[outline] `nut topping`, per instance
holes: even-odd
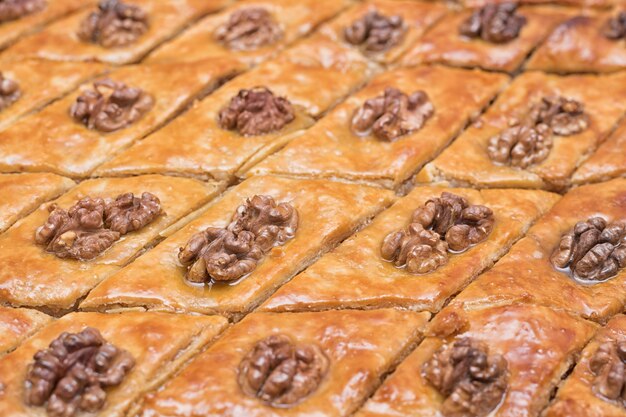
[[[294,109],[287,98],[274,96],[274,93],[265,87],[256,87],[252,89],[244,89],[239,91],[238,95],[232,98],[229,104],[220,111],[218,117],[219,124],[223,129],[232,130],[238,130],[240,134],[253,136],[266,134],[271,132],[280,130],[286,125],[295,119]]]
[[[94,82],[94,90],[86,90],[80,95],[70,109],[70,116],[90,129],[94,129],[106,133],[113,132],[128,127],[143,117],[154,105],[153,97],[139,88],[129,87],[122,83],[108,78]]]
[[[355,21],[349,26],[344,29],[344,36],[347,42],[354,45],[360,45],[365,52],[372,53],[377,53],[387,51],[402,41],[406,31],[406,27],[401,16],[397,15],[388,17],[379,13],[378,11],[374,10],[369,12],[359,19]]]
[[[421,129],[425,123],[434,114],[434,108],[426,93],[420,90],[408,96],[396,88],[387,87],[383,95],[366,100],[364,104],[356,110],[352,120],[352,130],[359,135],[368,135],[372,133],[381,140],[392,141],[402,136]]]
[[[489,156],[494,162],[524,169],[530,166],[544,161],[549,155],[553,145],[551,130],[546,124],[541,123],[535,126],[523,125],[518,124],[510,127],[499,134],[490,138],[487,150]]]
[[[88,327],[79,333],[63,333],[52,342],[47,349],[41,350],[34,355],[34,362],[29,368],[25,383],[25,403],[31,406],[44,406],[47,401],[46,409],[49,417],[72,417],[81,412],[94,413],[104,408],[106,397],[106,388],[120,385],[136,363],[130,353],[107,342],[97,329]]]
[[[527,22],[526,17],[516,14],[518,5],[515,3],[502,3],[500,4],[490,4],[473,12],[471,16],[460,25],[459,30],[461,35],[471,38],[480,38],[488,42],[495,43],[506,43],[518,37],[522,28]]]
[[[622,406],[626,406],[626,392],[625,388],[626,382],[626,342],[619,342],[612,340],[608,340],[601,344],[589,361],[589,367],[591,371],[595,376],[593,383],[593,391],[602,397],[619,402]]]
[[[497,407],[505,393],[508,381],[507,368],[507,363],[504,356],[488,353],[487,348],[470,338],[462,338],[451,344],[445,345],[435,352],[432,358],[423,365],[422,371],[424,378],[438,390],[445,398],[442,407],[442,414],[446,417],[483,417],[488,415]]]
[[[320,348],[312,344],[294,344],[287,335],[273,335],[258,341],[242,360],[239,366],[238,382],[241,388],[246,394],[260,399],[272,407],[289,407],[295,405],[316,390],[329,368],[329,361]]]
[[[440,197],[428,200],[425,205],[415,210],[410,224],[404,229],[388,234],[383,241],[381,249],[381,256],[386,260],[392,262],[399,267],[405,266],[409,272],[422,274],[431,272],[448,262],[448,251],[460,252],[485,240],[492,230],[495,220],[490,209],[481,205],[470,205],[465,198],[445,191]]]
[[[298,226],[298,212],[291,204],[285,203],[277,204],[271,196],[256,195],[238,207],[229,225],[225,228],[210,227],[192,236],[184,248],[180,248],[178,257],[180,262],[188,268],[187,279],[192,282],[232,281],[240,278],[254,270],[261,259],[275,246],[281,246],[294,237]]]
[[[4,77],[0,71],[0,111],[1,111],[8,107],[20,98],[21,92],[19,85],[14,81],[10,79]],[[0,5],[2,4],[0,1]]]
[[[0,0],[0,23],[15,20],[25,16],[42,10],[46,5],[46,0]]]
[[[584,105],[578,101],[560,96],[551,96],[543,98],[541,102],[533,107],[530,112],[529,117],[536,125],[543,123],[549,126],[552,130],[554,134],[561,136],[567,136],[579,133],[587,129],[589,122],[588,116],[584,111]]]
[[[607,39],[617,40],[626,38],[626,11],[621,11],[615,16],[608,19],[604,25],[602,29],[602,33]]]
[[[126,46],[133,43],[148,30],[149,26],[147,13],[140,7],[133,5],[128,5],[119,0],[101,0],[98,6],[98,10],[89,14],[81,24],[78,31],[78,36],[82,41],[98,44],[106,48],[110,48]]]
[[[216,39],[230,49],[243,51],[248,50],[254,50],[264,46],[273,44],[282,38],[283,32],[279,25],[275,22],[272,16],[266,9],[258,7],[249,7],[240,9],[232,13],[227,22],[218,28],[215,33]]]
[[[605,280],[617,274],[620,269],[626,266],[626,222],[621,221],[608,224],[603,218],[593,217],[585,221],[578,222],[573,229],[562,236],[559,245],[551,256],[553,266],[564,269],[568,268],[576,278],[592,281],[600,281]]]
[[[136,230],[150,223],[161,213],[160,202],[157,197],[149,193],[143,193],[141,199],[137,198],[130,192],[119,196],[113,201],[107,199],[86,197],[80,200],[68,210],[61,209],[55,203],[49,206],[50,214],[45,224],[38,228],[35,234],[35,240],[37,244],[45,246],[47,251],[52,253],[61,258],[70,258],[84,261],[93,259],[101,254],[123,235]]]

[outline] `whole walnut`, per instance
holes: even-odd
[[[522,28],[527,22],[526,18],[516,13],[518,7],[516,3],[512,3],[489,4],[475,11],[460,25],[459,30],[460,34],[472,38],[480,38],[488,42],[495,43],[507,43],[518,37]]]
[[[383,95],[366,100],[364,104],[356,110],[351,122],[353,131],[359,135],[368,135],[372,132],[379,140],[391,141],[422,128],[425,123],[434,113],[434,107],[424,91],[417,91],[408,96],[396,88],[387,87]]]
[[[143,117],[154,105],[153,97],[139,88],[129,87],[122,83],[107,78],[94,82],[94,90],[86,90],[80,95],[70,109],[70,116],[78,122],[84,124],[87,128],[109,133],[128,127]]]
[[[274,93],[265,87],[256,87],[252,89],[246,89],[239,91],[238,95],[232,98],[229,104],[220,111],[218,117],[219,124],[223,129],[232,130],[238,130],[240,134],[252,136],[261,135],[280,130],[286,125],[295,119],[295,113],[292,105],[286,98],[275,96]]]
[[[593,217],[585,221],[578,222],[572,229],[562,236],[558,246],[551,256],[551,261],[554,266],[561,269],[569,269],[577,279],[592,281],[603,281],[617,274],[626,264],[626,221],[619,221],[608,224],[603,218]]]
[[[530,126],[522,124],[518,124],[510,127],[499,134],[490,138],[487,149],[487,152],[491,160],[497,163],[518,167],[524,169],[544,161],[549,155],[553,145],[552,132],[548,125],[541,123],[534,126]]]
[[[626,38],[626,11],[621,11],[616,15],[608,19],[605,23],[602,28],[602,32],[605,37],[609,39],[616,40],[622,39]]]
[[[19,84],[13,80],[8,78],[5,78],[1,71],[0,74],[0,112],[15,102],[21,97],[21,92]],[[0,5],[2,5],[1,1]]]
[[[344,29],[344,37],[348,43],[361,46],[365,52],[372,53],[377,53],[384,52],[399,44],[402,40],[407,30],[402,17],[398,15],[388,17],[373,9]]]
[[[121,47],[134,43],[140,37],[147,32],[149,28],[148,17],[147,13],[141,8],[135,5],[128,5],[120,0],[101,0],[98,6],[98,10],[93,12],[86,17],[81,24],[78,31],[78,37],[84,41],[98,44],[106,48]]]
[[[80,413],[96,413],[104,407],[106,400],[106,388],[120,385],[135,365],[134,359],[130,353],[107,342],[97,329],[88,327],[78,333],[63,333],[52,342],[47,349],[38,351],[34,356],[34,361],[29,367],[24,386],[24,395],[25,403],[30,406],[46,406],[47,415],[51,417],[72,417]]]
[[[585,130],[589,125],[589,117],[584,111],[584,105],[578,101],[560,96],[547,96],[542,98],[541,102],[532,107],[530,112],[529,119],[533,120],[535,125],[542,124],[547,124],[555,135],[566,136],[577,134]]]
[[[461,338],[449,344],[445,344],[423,365],[422,372],[423,377],[434,387],[438,390],[445,399],[442,406],[442,414],[446,417],[486,417],[496,408],[501,401],[507,389],[508,379],[507,362],[503,356],[489,353],[485,346],[471,338]]]
[[[6,22],[19,19],[27,15],[43,10],[47,4],[46,0],[2,0],[0,3],[0,23]]]
[[[288,336],[279,334],[270,336],[257,342],[241,361],[239,366],[238,381],[243,392],[250,396],[259,398],[272,407],[291,407],[300,402],[317,389],[329,369],[329,361],[320,348],[312,344],[295,344]]]
[[[589,368],[594,375],[593,386],[593,391],[602,397],[621,402],[622,406],[626,406],[626,341],[619,342],[615,340],[605,340],[598,348],[589,361]]]
[[[215,38],[229,49],[237,51],[255,50],[264,46],[274,44],[283,37],[283,32],[279,25],[275,22],[271,14],[267,9],[260,7],[248,7],[239,9],[232,13],[226,23],[218,27],[215,33]]]

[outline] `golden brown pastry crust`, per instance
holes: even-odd
[[[256,163],[288,142],[292,137],[312,124],[311,116],[319,116],[365,82],[372,70],[367,61],[356,52],[322,37],[314,35],[286,51],[278,57],[231,81],[159,132],[147,138],[104,165],[97,171],[98,175],[125,175],[143,173],[166,173],[222,180],[231,179],[239,171]],[[259,136],[244,137],[238,133],[220,128],[217,122],[217,113],[242,89],[247,89],[265,85],[277,95],[286,97],[295,107],[296,119],[279,131]],[[185,141],[172,141],[171,137],[182,137]]]
[[[66,209],[84,196],[114,198],[120,194],[130,192],[140,195],[144,192],[150,192],[159,198],[164,213],[151,223],[140,230],[124,236],[100,256],[89,262],[58,258],[34,242],[35,230],[48,219],[48,204],[44,204],[37,210],[0,237],[0,303],[18,306],[30,306],[41,307],[51,311],[68,309],[98,283],[127,263],[145,247],[159,239],[160,232],[190,212],[208,201],[221,191],[221,185],[201,183],[197,180],[152,175],[115,179],[100,179],[86,180],[53,202]]]
[[[459,25],[471,15],[472,10],[465,10],[445,17],[432,28],[400,61],[401,65],[410,66],[427,63],[438,63],[462,67],[478,67],[490,70],[513,72],[518,68],[529,53],[542,41],[548,36],[553,28],[568,15],[567,9],[563,9],[551,7],[521,7],[517,13],[527,18],[527,22],[522,28],[518,37],[510,42],[499,44],[493,44],[480,40],[466,39],[459,34]]]
[[[177,33],[188,23],[204,15],[222,8],[227,4],[229,0],[132,0],[127,3],[141,7],[149,15],[149,29],[134,42],[126,46],[111,48],[105,48],[97,44],[85,42],[78,38],[77,31],[82,21],[93,11],[95,6],[60,20],[50,25],[39,33],[25,38],[9,49],[6,54],[19,57],[36,57],[49,60],[66,61],[97,61],[119,65],[138,62],[152,49]]]
[[[38,311],[29,309],[17,309],[0,306],[0,357],[13,350],[24,340],[29,337],[51,320],[51,317]]]
[[[560,387],[552,404],[541,416],[546,417],[626,417],[626,410],[621,406],[599,397],[591,390],[594,376],[589,368],[589,362],[602,342],[612,340],[622,341],[626,340],[626,316],[620,315],[613,318],[604,328],[600,329],[595,337],[585,348],[573,372]]]
[[[19,84],[21,95],[19,99],[0,112],[0,130],[4,129],[20,118],[28,114],[39,110],[54,100],[59,98],[74,89],[80,84],[105,71],[105,66],[95,63],[76,63],[54,62],[31,59],[27,60],[10,61],[0,64],[0,70],[5,78],[11,79]]]
[[[260,311],[297,311],[345,308],[364,308],[401,307],[416,311],[426,310],[435,313],[441,309],[446,301],[464,287],[483,270],[493,265],[530,226],[539,217],[557,201],[559,196],[551,193],[520,190],[486,190],[454,189],[435,187],[417,187],[407,196],[399,200],[390,208],[376,217],[371,224],[321,259],[281,288],[261,307]],[[467,198],[470,204],[485,205],[494,211],[495,225],[487,240],[458,255],[450,255],[448,263],[428,274],[412,274],[404,268],[398,268],[382,258],[380,253],[383,240],[388,234],[406,226],[415,210],[431,198],[439,197],[442,192],[450,192]]]
[[[124,67],[111,72],[107,77],[133,87],[139,87],[154,97],[154,106],[140,119],[129,127],[107,134],[90,129],[72,119],[68,111],[82,90],[93,89],[93,82],[84,83],[77,91],[50,105],[37,114],[22,119],[0,133],[0,172],[30,171],[47,171],[75,177],[86,177],[93,169],[124,148],[160,127],[180,112],[196,97],[215,87],[221,79],[238,71],[242,65],[231,60],[225,59],[191,63],[178,63],[131,66]]]
[[[0,174],[0,188],[2,191],[0,194],[0,232],[3,232],[18,220],[31,212],[41,204],[45,202],[57,197],[65,191],[75,185],[73,181],[67,178],[53,174],[43,173],[37,173],[33,174]]]
[[[49,343],[63,332],[79,332],[88,326],[98,329],[107,341],[131,353],[136,361],[135,366],[127,375],[121,385],[108,389],[105,407],[97,414],[109,417],[123,417],[130,406],[145,393],[154,388],[188,359],[219,334],[227,325],[226,319],[219,317],[173,315],[162,313],[130,313],[122,314],[72,313],[51,323],[17,349],[0,360],[1,379],[3,383],[3,390],[0,394],[0,415],[15,417],[44,417],[48,414],[43,407],[28,407],[23,402],[23,387],[28,365],[37,351],[48,347]]]
[[[514,305],[465,312],[448,308],[444,309],[430,324],[427,334],[434,337],[427,337],[384,383],[356,416],[361,417],[425,417],[440,416],[442,397],[422,376],[422,366],[443,343],[454,338],[445,336],[450,325],[458,324],[464,327],[457,333],[458,337],[470,337],[484,343],[488,348],[490,353],[503,355],[508,363],[508,389],[502,402],[491,416],[495,417],[514,416],[537,416],[549,400],[552,391],[597,328],[591,323],[545,307]]]
[[[168,383],[163,390],[147,397],[141,415],[146,416],[166,415],[173,417],[188,415],[207,415],[261,417],[294,416],[301,417],[315,415],[331,417],[350,415],[373,390],[379,382],[379,378],[401,357],[407,347],[421,338],[421,331],[429,317],[428,313],[416,313],[391,310],[353,311],[279,314],[253,313],[226,332],[222,338],[190,364],[179,376]],[[272,408],[243,393],[237,383],[237,368],[242,358],[258,340],[277,333],[286,334],[298,343],[313,343],[319,346],[330,362],[329,372],[316,390],[299,404],[290,408]]]
[[[353,232],[360,224],[380,211],[393,201],[393,194],[388,191],[364,186],[344,184],[321,180],[296,180],[267,176],[259,176],[247,180],[229,191],[198,218],[93,290],[80,307],[84,309],[108,309],[120,307],[144,307],[156,310],[179,311],[207,313],[217,312],[229,314],[244,313],[258,305],[279,286]],[[223,227],[227,225],[237,207],[255,194],[272,196],[277,203],[289,201],[299,212],[299,226],[294,238],[282,246],[273,248],[252,273],[234,283],[215,284],[211,286],[190,284],[185,277],[186,270],[178,261],[179,248],[185,245],[193,234],[210,226]]]
[[[481,111],[509,79],[505,75],[440,67],[421,67],[412,69],[401,69],[385,73],[374,78],[366,87],[350,97],[305,133],[290,143],[287,147],[251,169],[248,175],[269,174],[283,174],[292,176],[336,178],[379,184],[389,187],[395,187],[411,176],[418,168],[443,149],[471,118]],[[382,94],[390,85],[410,94],[417,90],[425,90],[434,106],[434,113],[420,130],[391,142],[381,141],[372,135],[361,137],[352,132],[350,122],[355,111],[366,100]]]
[[[626,172],[626,155],[623,153],[626,148],[626,119],[621,122],[619,126],[611,135],[597,150],[591,157],[582,164],[572,177],[572,182],[575,184],[591,183],[603,181],[620,176],[624,176]]]
[[[383,63],[393,62],[411,46],[418,42],[419,38],[436,22],[440,20],[448,11],[444,4],[417,2],[413,0],[369,0],[351,8],[320,28],[319,33],[332,39],[336,42],[351,46],[344,38],[344,29],[371,11],[376,11],[385,16],[389,17],[398,15],[402,17],[407,28],[401,42],[393,47],[381,53],[366,55],[371,59]]]
[[[426,165],[416,178],[418,182],[446,181],[456,185],[469,185],[482,188],[487,187],[539,188],[555,190],[563,190],[569,185],[570,177],[578,165],[604,141],[626,110],[626,74],[603,75],[599,76],[587,75],[557,76],[534,72],[527,72],[517,77],[477,122],[468,129],[434,161]],[[490,138],[507,128],[511,117],[522,118],[533,104],[540,101],[545,95],[559,95],[583,102],[585,111],[590,117],[589,127],[579,134],[568,136],[553,136],[554,143],[549,155],[544,161],[525,170],[503,165],[495,165],[488,156],[487,147]]]
[[[301,37],[308,35],[322,22],[332,17],[351,4],[351,0],[303,0],[296,2],[292,0],[241,0],[217,14],[207,16],[199,21],[181,35],[157,49],[147,58],[147,62],[179,61],[189,61],[226,56],[230,58],[236,58],[249,65],[255,65],[272,57],[277,53]],[[270,12],[274,20],[282,29],[282,37],[277,42],[252,50],[231,50],[215,39],[215,30],[226,23],[232,14],[239,9],[251,8],[262,8]]]
[[[578,15],[560,24],[547,39],[537,50],[526,65],[528,69],[562,73],[575,72],[608,72],[626,69],[626,51],[623,40],[611,40],[602,35],[602,27],[613,13],[604,13],[595,15]]]
[[[532,227],[524,238],[511,248],[510,252],[498,262],[496,266],[481,276],[463,291],[451,304],[471,309],[486,305],[495,305],[515,303],[527,303],[544,305],[566,310],[578,315],[598,321],[604,321],[623,310],[626,300],[626,295],[623,290],[626,280],[626,270],[622,270],[615,276],[606,281],[588,285],[581,285],[567,274],[556,270],[552,265],[549,258],[559,243],[561,236],[568,231],[579,221],[583,221],[593,216],[600,216],[609,221],[622,220],[626,217],[626,179],[618,179],[603,183],[580,187],[572,190]]]

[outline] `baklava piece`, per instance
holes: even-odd
[[[41,204],[57,197],[76,184],[72,180],[53,174],[43,173],[23,174],[0,174],[0,188],[2,191],[0,194],[0,232],[4,231],[21,218],[32,212]]]
[[[394,70],[375,77],[366,87],[350,97],[311,128],[298,137],[283,149],[251,169],[247,175],[270,174],[281,174],[294,176],[338,178],[368,183],[375,183],[390,188],[397,187],[450,142],[473,116],[482,110],[509,79],[504,75],[434,66]]]
[[[198,96],[217,86],[222,79],[237,72],[242,67],[233,60],[214,60],[209,62],[160,64],[122,67],[83,85],[75,92],[55,102],[36,114],[21,119],[0,133],[0,171],[8,172],[23,171],[48,171],[72,177],[85,177],[95,168],[118,152],[160,127],[183,110]],[[24,146],[27,137],[29,146]]]
[[[422,330],[428,319],[429,314],[388,310],[308,313],[288,313],[284,314],[252,313],[227,331],[221,339],[194,360],[175,378],[170,381],[157,393],[148,395],[139,415],[181,417],[188,415],[232,415],[234,409],[238,415],[271,417],[316,415],[334,417],[351,415],[373,391],[384,374],[405,355],[410,346],[421,338]]]
[[[157,387],[183,364],[211,342],[228,325],[223,317],[176,315],[160,313],[135,313],[122,314],[72,313],[49,324],[11,353],[0,359],[0,371],[2,386],[0,393],[0,415],[15,417],[50,416],[75,417],[85,415],[120,417],[132,414],[132,410],[145,393]]]
[[[491,3],[481,8],[464,10],[445,17],[414,45],[400,61],[401,65],[410,66],[429,63],[437,63],[462,67],[477,67],[490,70],[513,72],[520,67],[522,63],[532,50],[549,35],[552,29],[568,15],[566,9],[546,7],[519,7],[512,1],[502,3]]]
[[[254,65],[266,60],[297,40],[311,33],[322,22],[334,16],[350,4],[350,0],[306,0],[295,2],[291,0],[243,0],[216,14],[210,15],[199,21],[181,35],[157,49],[148,57],[147,62],[176,61],[192,61],[223,56],[240,60],[249,65]]]
[[[626,148],[626,120],[623,120],[615,131],[611,135],[597,150],[594,154],[579,167],[572,177],[573,184],[593,183],[608,180],[612,178],[623,176],[626,172],[626,156],[624,152]]]
[[[570,185],[570,178],[577,167],[607,138],[626,110],[626,74],[596,76],[588,75],[556,76],[535,72],[527,72],[517,77],[488,110],[449,147],[417,175],[417,182],[445,181],[455,185],[469,185],[481,188],[490,187],[538,188],[562,191]]]
[[[92,291],[80,307],[86,309],[146,308],[156,310],[195,312],[203,313],[216,312],[234,316],[250,311],[266,298],[277,288],[348,236],[357,228],[393,201],[393,194],[388,191],[365,186],[345,184],[321,180],[299,180],[259,176],[247,180],[231,189],[200,216]]]
[[[407,196],[399,200],[390,208],[376,217],[371,224],[314,264],[280,289],[260,308],[264,311],[294,311],[359,308],[403,307],[414,311],[429,311],[435,313],[440,310],[450,297],[457,293],[484,270],[490,267],[524,234],[531,224],[557,201],[558,196],[543,191],[511,190],[487,190],[451,189],[435,187],[417,187]]]
[[[0,306],[0,357],[15,349],[24,340],[32,335],[49,322],[52,318],[45,314],[35,310],[27,309],[17,309]],[[0,402],[2,401],[0,394]]]
[[[153,175],[119,179],[97,179],[84,181],[55,201],[41,205],[37,210],[0,236],[0,302],[16,306],[31,306],[54,312],[68,310],[94,286],[129,262],[145,248],[159,240],[161,232],[208,201],[222,190],[216,184],[206,184],[195,180]]]
[[[623,290],[626,278],[626,179],[617,179],[608,182],[576,188],[569,192],[529,230],[526,236],[521,240],[490,270],[482,275],[452,301],[451,305],[460,305],[469,310],[485,305],[497,305],[515,303],[539,304],[569,311],[574,314],[602,322],[623,310],[626,303],[626,295]]]
[[[8,53],[13,56],[26,56],[59,61],[98,61],[118,65],[138,62],[155,47],[175,35],[189,23],[204,15],[218,10],[229,2],[225,0],[100,0],[85,10],[55,22],[37,34],[25,38],[9,49]]]
[[[542,415],[546,417],[622,417],[626,416],[626,396],[624,388],[626,383],[626,316],[620,315],[612,319],[605,328],[601,329],[584,350],[573,372],[561,386],[552,404]]]
[[[263,64],[231,81],[160,131],[152,135],[105,164],[97,171],[97,175],[114,176],[144,173],[168,173],[221,180],[232,180],[239,171],[244,170],[283,146],[295,135],[313,124],[311,117],[318,117],[364,83],[372,72],[372,68],[358,52],[319,36],[313,36],[284,52],[277,58]],[[172,137],[186,138],[181,141],[171,141]]]
[[[626,69],[626,8],[618,12],[575,16],[559,25],[541,46],[537,50],[526,65],[528,69],[562,73],[597,72],[608,72]]]
[[[381,386],[356,417],[461,417],[537,416],[546,407],[553,391],[597,328],[591,323],[545,307],[514,305],[475,310],[467,312],[446,308],[429,324],[426,338]]]
[[[357,49],[368,58],[381,63],[389,63],[395,60],[421,37],[431,26],[445,15],[447,10],[445,5],[440,4],[401,0],[370,0],[354,6],[335,19],[321,27],[319,32],[336,42],[347,45]]]

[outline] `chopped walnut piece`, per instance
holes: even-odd
[[[530,110],[529,119],[537,125],[542,123],[548,125],[556,135],[565,136],[573,135],[581,132],[587,128],[589,124],[589,117],[584,111],[584,105],[578,101],[560,96],[550,96],[544,98]]]
[[[283,31],[273,18],[269,11],[264,8],[258,7],[246,7],[238,10],[232,13],[226,23],[217,28],[215,35],[216,39],[228,48],[232,50],[254,50],[264,46],[273,44],[283,37]]]
[[[422,274],[431,272],[448,262],[448,251],[460,252],[486,239],[491,232],[495,221],[492,210],[482,205],[470,205],[465,198],[445,191],[440,197],[428,200],[425,204],[414,211],[411,222],[405,229],[388,234],[383,241],[381,249],[381,256],[386,260],[392,262],[399,267],[406,267],[409,272]]]
[[[238,130],[241,135],[261,135],[280,130],[286,125],[295,119],[294,109],[289,101],[283,97],[278,97],[266,87],[257,87],[252,89],[244,89],[239,91],[238,95],[232,98],[229,104],[220,111],[218,117],[219,124],[223,129],[232,130]]]
[[[383,95],[366,100],[364,104],[356,110],[351,122],[353,131],[359,135],[368,135],[372,133],[381,140],[391,141],[422,128],[425,123],[434,113],[434,108],[426,93],[420,90],[408,96],[396,88],[387,87]]]
[[[518,37],[522,28],[527,22],[526,18],[516,13],[518,7],[516,3],[503,3],[499,4],[489,4],[480,9],[474,11],[471,16],[462,23],[459,28],[460,34],[471,38],[480,38],[488,42],[495,43],[506,43]]]
[[[626,11],[621,11],[615,16],[608,19],[602,28],[602,33],[607,39],[617,40],[626,38]]]
[[[510,127],[499,134],[490,138],[487,150],[489,156],[493,162],[521,168],[525,168],[543,161],[547,158],[553,146],[553,142],[550,128],[545,124],[541,123],[535,126],[522,125],[518,124]]]
[[[153,97],[139,88],[129,87],[122,83],[108,78],[94,82],[94,90],[86,90],[80,95],[70,109],[70,116],[90,129],[95,129],[102,132],[109,133],[125,128],[142,118],[154,105]]]
[[[63,333],[52,342],[47,349],[38,351],[34,356],[34,362],[29,368],[25,382],[25,402],[30,406],[44,406],[47,401],[46,409],[49,417],[72,417],[82,412],[95,413],[103,408],[106,400],[106,388],[120,385],[136,363],[130,353],[107,342],[97,329],[87,327],[79,333]]]
[[[138,38],[148,31],[149,26],[147,13],[140,7],[133,5],[128,5],[119,0],[101,0],[98,6],[98,10],[93,12],[86,17],[81,24],[78,31],[78,37],[84,41],[98,44],[106,48],[121,47],[134,43]]]
[[[143,193],[142,198],[135,198],[132,192],[118,196],[115,200],[87,197],[80,200],[68,210],[61,209],[55,203],[49,206],[50,214],[45,224],[38,228],[35,234],[36,243],[45,246],[47,251],[52,253],[61,258],[71,258],[81,260],[90,260],[100,255],[124,234],[137,230],[151,222],[161,213],[160,203],[157,197],[149,193]]]
[[[37,12],[45,8],[47,3],[46,0],[0,0],[0,23],[15,20],[27,15]]]
[[[285,203],[277,204],[271,196],[256,195],[237,208],[229,225],[225,228],[210,227],[192,236],[184,248],[180,248],[178,257],[180,262],[188,268],[187,279],[193,282],[232,281],[240,278],[254,270],[261,259],[275,246],[281,246],[294,237],[298,226],[298,212],[291,204]]]
[[[0,111],[5,109],[19,99],[21,95],[21,91],[18,83],[13,80],[4,77],[4,76],[0,71]]]
[[[559,245],[551,256],[551,262],[555,267],[563,269],[568,268],[576,278],[592,281],[600,281],[605,280],[617,274],[620,269],[626,266],[626,222],[621,221],[608,224],[603,218],[593,217],[585,221],[578,222],[573,229],[562,236]]]
[[[593,383],[593,391],[603,397],[611,400],[618,401],[624,406],[626,406],[626,342],[620,342],[613,340],[607,340],[599,346],[589,362],[589,367],[591,371],[595,376]]]
[[[241,388],[246,394],[260,399],[272,407],[287,407],[294,406],[316,390],[329,368],[329,361],[320,348],[312,344],[295,344],[288,336],[279,334],[270,336],[257,342],[242,360],[239,366],[238,381]]]
[[[445,398],[442,408],[442,414],[446,417],[483,417],[489,415],[497,407],[505,393],[508,382],[507,363],[503,355],[489,354],[487,348],[470,338],[462,338],[453,343],[444,345],[436,351],[430,360],[424,363],[422,370],[424,378],[438,390]]]
[[[379,13],[378,11],[374,10],[367,13],[363,16],[344,29],[344,36],[347,42],[354,45],[360,45],[366,53],[377,53],[387,51],[402,41],[407,29],[400,14],[388,17]]]

